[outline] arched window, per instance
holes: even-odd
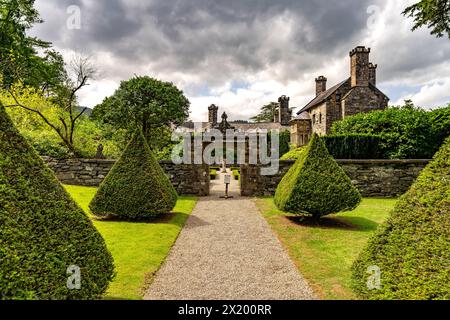
[[[321,125],[322,121],[322,115],[320,112],[319,122]]]
[[[316,114],[314,114],[313,117],[313,124],[317,123],[316,122]]]

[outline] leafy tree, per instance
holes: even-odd
[[[118,128],[128,129],[133,133],[138,127],[142,130],[152,150],[160,150],[170,145],[170,129],[174,126],[178,126],[184,123],[189,114],[189,101],[177,87],[171,83],[161,81],[145,76],[140,77],[135,77],[127,81],[123,81],[118,89],[113,96],[107,98],[99,105],[94,108],[93,117]]]
[[[104,145],[104,155],[108,157],[117,159],[121,154],[128,141],[125,130],[118,130],[106,124],[102,124],[84,115],[77,120],[76,133],[74,136],[74,145],[80,155],[84,157],[93,157],[96,153],[97,148],[100,143]],[[33,112],[20,108],[7,108],[7,112],[20,132],[37,151],[41,155],[50,156],[56,158],[66,158],[70,155],[70,151],[55,131],[43,121],[40,116]],[[21,102],[25,105],[40,112],[52,123],[60,123],[60,118],[69,119],[69,113],[35,90],[34,88],[16,86],[12,89],[15,94],[20,96]],[[14,104],[14,101],[7,91],[0,91],[0,102],[6,105]]]
[[[414,22],[413,31],[421,27],[426,26],[431,30],[431,34],[442,38],[446,33],[450,39],[450,0],[422,0],[417,3],[408,7],[404,10],[403,15],[414,18]]]
[[[257,123],[273,122],[275,118],[275,116],[279,109],[279,103],[275,102],[272,102],[262,107],[259,114],[256,116],[251,118],[250,120]],[[291,111],[293,111],[293,108],[290,108]]]
[[[35,87],[40,87],[44,90],[56,85],[65,77],[64,63],[61,55],[55,51],[50,49],[51,44],[35,37],[31,37],[27,35],[27,31],[35,25],[42,22],[37,11],[34,7],[34,0],[0,0],[0,77],[2,80],[2,87],[8,87],[20,80],[26,85],[31,85]],[[43,51],[43,55],[38,55],[38,51]]]
[[[257,123],[272,122],[274,121],[276,111],[279,109],[279,104],[275,102],[272,102],[262,107],[259,114],[254,117],[253,116],[250,120]]]
[[[14,101],[5,107],[19,107],[36,114],[51,128],[56,132],[62,141],[71,151],[76,156],[80,155],[74,145],[74,134],[77,122],[86,110],[85,108],[80,112],[76,112],[76,95],[82,88],[86,86],[93,75],[93,68],[86,59],[78,58],[72,62],[73,77],[68,76],[62,56],[54,50],[50,50],[51,44],[34,37],[29,37],[26,32],[37,23],[42,23],[38,12],[34,7],[34,0],[0,0],[0,87],[8,92]],[[59,118],[57,122],[50,121],[42,112],[23,103],[20,96],[15,93],[14,86],[19,83],[24,87],[29,86],[41,92],[41,94],[51,99],[67,112],[68,118]],[[41,50],[45,50],[43,57],[37,53]]]

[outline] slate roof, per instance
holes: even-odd
[[[311,117],[309,113],[307,112],[303,112],[301,113],[296,117],[292,120],[290,121],[297,120],[311,120]]]
[[[241,131],[247,131],[268,130],[279,130],[288,129],[291,127],[289,126],[284,126],[279,123],[272,122],[268,123],[234,123],[232,122],[230,123],[236,130]]]
[[[262,123],[250,123],[234,122],[230,122],[230,125],[235,128],[235,130],[243,132],[255,132],[259,130],[289,130],[291,126],[284,126],[279,123],[272,122]],[[194,122],[188,122],[177,128],[180,130],[190,132],[194,131]],[[203,122],[199,124],[202,132],[211,129],[211,124],[207,122]]]
[[[299,115],[304,112],[322,103],[340,88],[350,80],[350,78],[349,78],[323,92],[316,97],[309,103],[296,114]]]

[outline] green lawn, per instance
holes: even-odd
[[[158,222],[150,223],[117,222],[111,221],[100,221],[93,218],[94,224],[104,238],[108,248],[112,254],[115,262],[116,278],[111,284],[105,299],[142,299],[144,289],[165,259],[179,234],[188,216],[192,211],[197,201],[196,197],[180,197],[173,214]],[[88,206],[95,194],[96,188],[73,186],[64,186],[81,207],[92,217],[89,211]]]
[[[356,210],[333,216],[326,217],[318,224],[278,210],[275,205],[272,198],[262,198],[256,200],[258,207],[288,251],[290,255],[302,274],[306,277],[317,294],[323,299],[356,299],[349,286],[351,274],[350,269],[351,265],[365,245],[368,239],[378,226],[386,219],[396,203],[395,199],[364,199],[361,205]]]

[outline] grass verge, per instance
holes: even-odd
[[[179,197],[174,213],[163,218],[159,221],[138,223],[130,222],[101,221],[92,216],[88,207],[96,192],[97,188],[74,186],[65,186],[66,190],[71,194],[74,199],[88,214],[92,219],[94,224],[104,238],[108,248],[113,255],[116,273],[116,278],[111,284],[104,299],[116,299],[137,300],[142,299],[145,287],[150,283],[154,275],[164,261],[177,238],[189,215],[195,206],[197,199],[193,197]]]
[[[356,298],[350,288],[351,273],[349,269],[356,258],[380,223],[386,219],[396,203],[396,199],[365,199],[357,209],[351,212],[347,212],[334,216],[323,217],[319,223],[306,218],[282,212],[275,205],[272,198],[260,198],[255,201],[259,209],[281,241],[299,270],[309,282],[315,291],[319,298],[329,300],[347,300]]]

